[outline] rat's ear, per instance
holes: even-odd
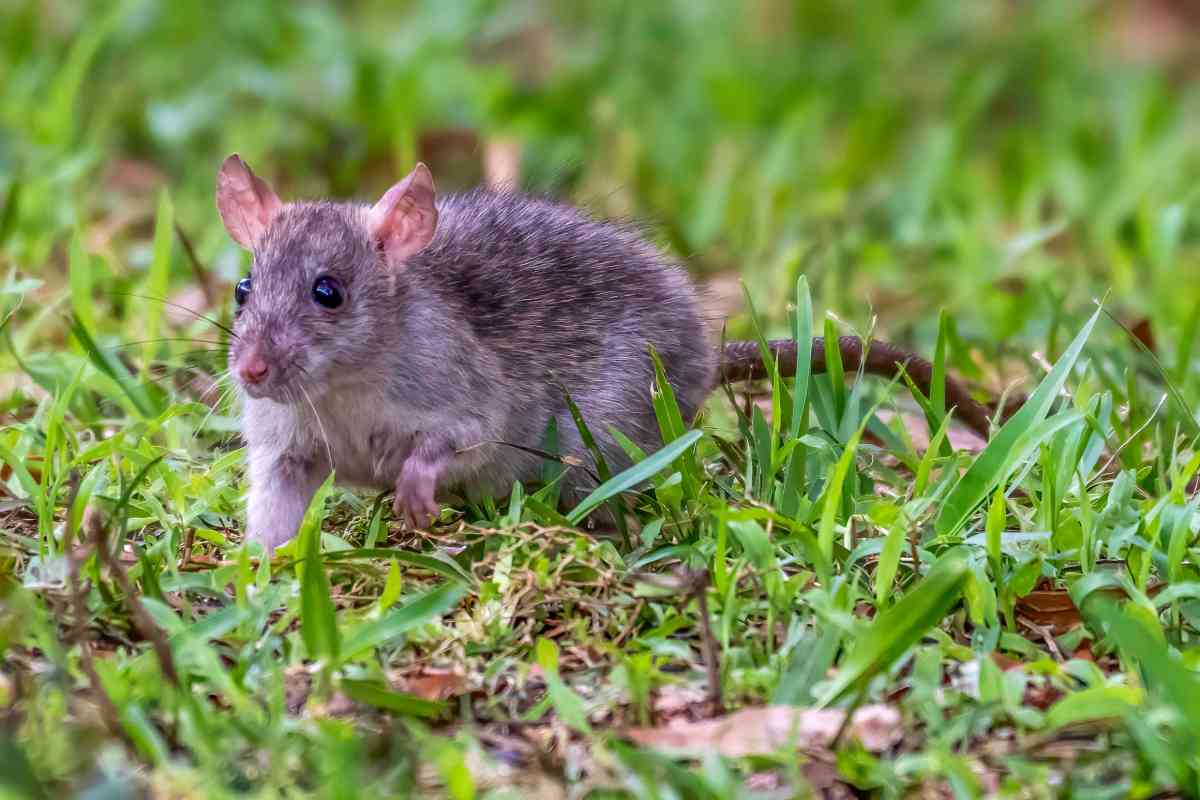
[[[282,203],[267,183],[255,175],[236,153],[226,158],[222,164],[217,177],[216,202],[220,215],[229,234],[238,244],[247,249],[253,249],[277,212],[281,209]]]
[[[431,173],[423,163],[418,163],[409,175],[391,187],[368,212],[368,229],[373,240],[380,249],[390,267],[397,268],[409,257],[423,250],[433,238],[436,228],[438,215],[435,205],[435,189]]]

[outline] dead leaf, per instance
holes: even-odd
[[[1079,611],[1069,596],[1068,590],[1052,588],[1033,591],[1023,597],[1017,599],[1015,606],[1018,617],[1023,617],[1039,626],[1049,628],[1054,635],[1061,635],[1082,624],[1082,619]],[[1117,600],[1126,599],[1122,591],[1115,589],[1101,589],[1100,592]],[[1146,590],[1147,595],[1152,597],[1166,585],[1160,582],[1148,586]]]
[[[460,672],[448,669],[426,668],[415,674],[390,676],[396,689],[427,700],[440,701],[463,693],[466,689],[466,676]]]
[[[677,685],[666,685],[656,693],[652,705],[652,709],[656,714],[664,716],[675,716],[689,709],[700,705],[707,700],[708,694],[705,688],[695,686]]]
[[[1039,685],[1031,685],[1026,687],[1023,698],[1024,704],[1045,711],[1064,695],[1063,691],[1047,683]]]
[[[1015,606],[1018,616],[1026,618],[1040,626],[1048,627],[1056,635],[1061,635],[1082,623],[1080,613],[1065,589],[1052,589],[1031,592],[1023,597],[1017,599]]]
[[[302,666],[297,665],[286,668],[285,673],[285,704],[290,714],[298,714],[303,709],[311,689],[311,674]]]
[[[1009,657],[995,651],[991,655],[993,662],[1003,671],[1007,671],[1023,667],[1023,662]]]
[[[1143,317],[1134,324],[1131,328],[1132,334],[1152,353],[1157,352],[1156,345],[1156,341],[1152,330],[1150,317]]]
[[[722,717],[694,722],[677,720],[663,727],[627,730],[625,735],[635,743],[692,756],[715,754],[731,757],[767,754],[789,747],[804,750],[827,748],[832,744],[845,720],[845,712],[837,709],[806,709],[787,706],[767,706],[744,709]],[[858,740],[869,752],[883,752],[902,736],[900,714],[894,707],[883,705],[871,705],[854,712],[847,735]]]

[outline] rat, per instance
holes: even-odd
[[[228,365],[241,397],[241,427],[248,461],[247,536],[270,551],[294,537],[315,491],[333,470],[338,482],[352,487],[394,491],[394,512],[414,529],[425,527],[439,514],[438,496],[454,488],[473,498],[506,493],[514,483],[539,477],[548,425],[556,423],[559,453],[586,460],[588,454],[565,398],[573,399],[608,463],[617,471],[631,462],[609,431],[614,427],[647,453],[662,445],[650,394],[655,375],[648,348],[656,350],[685,420],[692,420],[720,381],[744,381],[768,376],[756,342],[732,342],[719,351],[708,339],[695,287],[682,268],[655,248],[632,226],[595,219],[575,207],[528,195],[482,189],[439,196],[427,166],[419,164],[372,205],[324,200],[286,203],[234,153],[219,168],[215,203],[230,237],[253,254],[250,274],[237,283]],[[902,366],[927,395],[932,375],[930,362],[885,342],[843,337],[836,342],[847,370],[894,377]],[[946,379],[947,406],[986,440],[990,415],[956,379]],[[563,502],[579,501],[592,487],[585,470],[568,470],[563,477]],[[796,343],[785,339],[769,343],[784,377],[795,374]],[[813,373],[825,371],[824,340],[815,338],[810,356]]]

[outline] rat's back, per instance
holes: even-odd
[[[569,442],[574,431],[561,390],[565,388],[580,408],[591,430],[604,438],[612,425],[648,450],[660,444],[651,401],[653,374],[650,347],[658,353],[686,419],[694,415],[715,383],[716,354],[706,334],[695,289],[684,272],[655,249],[631,226],[599,221],[574,208],[528,195],[477,190],[440,199],[437,233],[428,248],[409,262],[415,280],[433,288],[439,300],[469,327],[474,339],[497,358],[507,390],[528,395],[526,414],[516,413],[523,438],[540,434],[550,414],[556,417]],[[609,450],[619,462],[624,454],[610,443]]]

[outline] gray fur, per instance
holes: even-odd
[[[556,418],[561,452],[588,460],[559,388],[566,387],[616,469],[629,462],[607,432],[612,425],[648,451],[662,444],[651,405],[652,366],[646,346],[656,347],[685,416],[694,415],[717,380],[717,354],[707,338],[694,291],[686,275],[629,228],[594,220],[574,208],[522,195],[478,190],[438,199],[439,222],[431,244],[397,270],[388,270],[366,231],[366,206],[325,202],[288,204],[274,219],[256,248],[250,297],[236,318],[230,365],[242,349],[256,345],[272,367],[264,384],[243,387],[243,429],[249,452],[248,534],[271,549],[293,537],[312,493],[334,466],[339,482],[371,489],[397,488],[397,506],[414,523],[436,507],[429,492],[458,488],[473,496],[507,492],[514,481],[538,477],[541,459],[491,441],[541,448],[549,419]],[[344,288],[346,303],[333,311],[311,300],[310,289],[320,275],[334,276]],[[572,470],[571,499],[589,487],[580,470]]]

